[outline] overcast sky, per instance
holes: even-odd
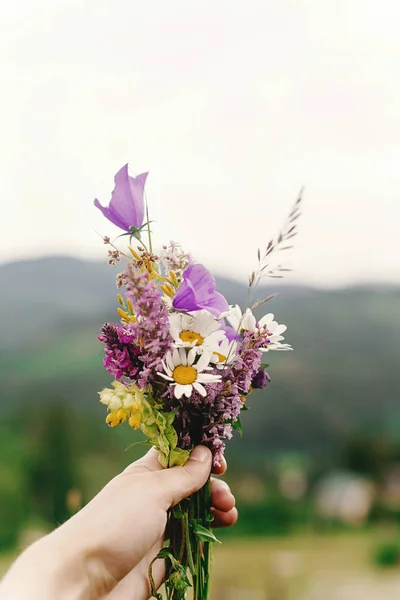
[[[119,233],[92,205],[95,196],[107,205],[115,172],[127,161],[133,174],[149,170],[147,193],[157,241],[176,239],[214,271],[242,278],[254,267],[258,245],[263,246],[279,227],[302,185],[306,186],[304,210],[296,247],[287,258],[295,270],[288,280],[333,286],[355,281],[400,281],[400,3],[396,0],[92,0],[13,0],[0,7],[0,182],[1,214],[0,261],[56,253],[102,258],[106,250],[93,230],[114,236]]]

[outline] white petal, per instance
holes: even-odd
[[[241,323],[241,328],[248,331],[254,331],[256,324],[256,319],[252,313],[250,309],[247,309],[243,316]]]
[[[167,373],[169,371],[171,372],[168,374],[171,374],[175,367],[173,360],[172,355],[169,351],[166,356],[166,364],[168,368],[168,369],[165,369]]]
[[[174,367],[179,365],[180,363],[180,358],[179,351],[178,349],[174,349],[172,356],[173,365]]]
[[[204,351],[196,365],[194,365],[198,372],[200,372],[205,369],[208,364],[209,364],[212,353],[212,352],[208,349]]]
[[[189,352],[187,358],[187,363],[188,365],[192,365],[197,355],[197,353],[196,348],[192,348]]]
[[[169,376],[164,374],[165,373],[158,372],[160,373],[156,373],[160,376],[169,381],[174,381],[172,377]]]
[[[260,327],[263,327],[264,325],[268,325],[267,326],[272,322],[274,318],[274,314],[273,313],[269,313],[264,316],[263,316],[259,322]]]
[[[199,394],[204,397],[207,395],[207,391],[206,390],[202,384],[196,381],[196,382],[193,383],[193,386],[196,391],[198,391]]]
[[[268,345],[270,346],[269,349],[275,351],[289,351],[294,349],[289,345],[291,344],[282,344],[278,342]]]
[[[176,384],[175,386],[174,395],[177,399],[180,399],[184,393],[185,389],[185,386],[180,384]]]
[[[273,335],[279,335],[286,331],[287,330],[287,326],[283,324],[279,324],[275,329],[273,333],[275,334]]]
[[[203,373],[199,373],[197,377],[197,381],[201,383],[206,383],[217,382],[221,380],[221,376],[219,375]]]
[[[275,335],[275,334],[267,338],[269,339],[271,343],[276,342],[278,342],[284,339],[284,337],[279,335]]]
[[[186,385],[182,386],[184,389],[184,395],[188,398],[190,397],[193,391],[193,387],[190,383],[190,385]]]
[[[240,322],[242,318],[242,312],[239,306],[240,305],[235,305],[235,306],[231,308],[226,317],[231,326],[235,329],[238,329]]]
[[[179,334],[182,329],[181,328],[181,315],[177,313],[174,313],[169,316],[170,326],[170,333],[174,340],[178,340],[179,338]]]
[[[178,351],[179,352],[180,364],[181,364],[185,366],[187,365],[187,354],[185,349],[183,348],[179,348]]]

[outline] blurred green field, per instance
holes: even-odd
[[[301,535],[284,538],[252,539],[237,541],[231,541],[215,549],[215,556],[213,574],[212,600],[320,600],[343,600],[353,598],[368,600],[377,600],[383,598],[385,593],[394,598],[400,594],[400,568],[380,571],[373,566],[371,559],[374,547],[388,535],[383,530],[323,535]]]
[[[321,600],[348,600],[352,599],[373,600],[380,600],[386,596],[393,598],[398,597],[400,590],[400,566],[393,569],[379,570],[372,565],[371,556],[375,545],[393,535],[388,531],[378,529],[353,532],[322,535],[308,534],[296,535],[282,538],[242,539],[229,539],[219,546],[215,547],[213,564],[211,600]],[[0,556],[0,576],[4,573],[15,555],[10,554]]]

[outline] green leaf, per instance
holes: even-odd
[[[176,505],[176,506],[172,508],[172,512],[173,516],[176,520],[181,520],[183,517],[183,512],[179,505]]]
[[[170,467],[177,466],[183,466],[186,462],[188,459],[190,455],[190,451],[189,450],[185,450],[178,448],[174,448],[176,449],[172,449],[170,453],[169,464]]]
[[[178,437],[177,433],[173,427],[172,426],[165,429],[164,434],[168,442],[171,449],[172,450],[176,448],[178,441]]]
[[[206,528],[201,525],[196,523],[193,527],[193,532],[196,537],[201,541],[206,542],[210,542],[221,543],[216,537],[212,531]]]
[[[244,402],[243,405],[241,409],[241,411],[246,411],[250,410],[250,406],[249,408]]]
[[[165,418],[168,425],[172,425],[173,422],[175,418],[176,414],[177,411],[175,410],[167,413],[163,413]]]
[[[161,549],[156,558],[159,559],[163,559],[168,558],[174,566],[177,561],[171,552],[169,548],[164,548],[162,549]]]
[[[235,430],[238,431],[239,434],[242,438],[243,432],[243,430],[242,425],[240,419],[240,417],[239,416],[237,420],[232,422],[232,425]]]
[[[260,366],[260,370],[268,368],[271,365],[264,363],[263,362]]]
[[[159,454],[158,458],[160,465],[164,468],[168,468],[168,456],[167,456],[160,451]]]

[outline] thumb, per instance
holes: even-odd
[[[209,449],[204,446],[197,446],[192,452],[188,460],[184,466],[165,469],[154,474],[160,479],[160,483],[164,492],[165,499],[168,505],[168,508],[175,505],[185,498],[189,496],[203,487],[210,475],[212,463],[212,455]]]

